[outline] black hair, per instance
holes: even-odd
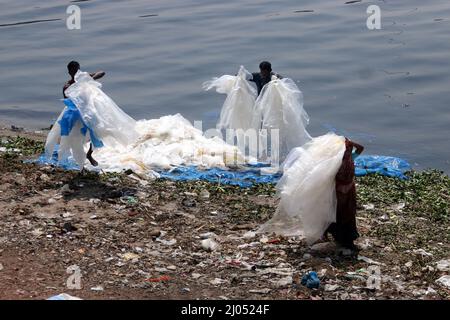
[[[71,61],[67,66],[69,73],[73,73],[72,72],[75,74],[80,68],[80,64],[76,61]]]
[[[264,62],[261,62],[259,66],[261,70],[266,70],[270,72],[272,71],[272,67],[270,62],[266,61],[262,61]]]

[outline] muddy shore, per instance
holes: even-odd
[[[143,180],[132,173],[116,174],[83,173],[22,162],[41,153],[46,132],[30,133],[22,130],[0,129],[0,136],[0,249],[0,299],[44,299],[60,293],[66,293],[85,299],[450,299],[450,212],[450,178],[438,171],[411,172],[407,181],[377,176],[357,178],[358,206],[359,252],[348,252],[335,246],[334,241],[322,242],[311,247],[297,239],[255,235],[252,231],[273,215],[277,202],[274,185],[260,185],[246,189],[203,182],[176,182],[165,180]],[[310,289],[301,284],[301,277],[309,271],[317,271],[320,281],[319,289]],[[81,272],[81,289],[69,289],[66,283],[71,274],[66,270],[75,265]],[[210,252],[204,246],[210,240],[218,246]]]

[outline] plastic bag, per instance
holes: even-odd
[[[101,90],[101,84],[93,79],[87,72],[78,71],[75,77],[75,83],[65,90],[65,94],[71,99],[78,109],[84,123],[104,144],[118,146],[125,146],[133,142],[137,139],[138,135],[135,129],[136,121],[128,115],[116,105],[114,101]]]
[[[264,86],[261,93],[256,101],[252,127],[266,129],[266,132],[261,131],[260,136],[260,154],[267,154],[266,133],[269,138],[271,135],[271,129],[279,129],[279,151],[280,159],[284,159],[293,148],[301,146],[312,139],[306,129],[306,127],[309,122],[309,116],[303,108],[303,94],[292,80],[288,78],[279,79],[272,75],[272,80]]]
[[[221,110],[220,117],[216,126],[219,129],[241,129],[246,130],[252,127],[252,123],[254,106],[257,93],[247,80],[252,76],[242,65],[237,75],[238,76],[225,75],[218,78],[214,78],[210,81],[204,82],[203,87],[206,91],[215,88],[218,93],[227,94],[227,97]]]
[[[314,138],[303,146],[293,149],[289,154],[283,166],[284,173],[277,185],[280,202],[276,212],[271,220],[261,226],[258,232],[274,233],[285,236],[295,236],[304,237],[308,243],[312,243],[320,239],[330,224],[336,221],[336,208],[335,177],[341,165],[345,149],[345,138],[332,133]]]

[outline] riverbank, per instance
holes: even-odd
[[[253,231],[273,214],[277,202],[273,185],[260,185],[246,189],[203,182],[174,182],[166,180],[144,180],[133,174],[110,174],[82,173],[21,162],[26,158],[36,156],[42,149],[46,133],[31,133],[3,129],[0,133],[1,140],[0,165],[0,299],[44,299],[63,292],[85,299],[450,299],[450,288],[441,282],[450,273],[444,259],[450,259],[450,177],[436,171],[412,172],[408,181],[376,176],[357,178],[358,204],[359,253],[350,253],[335,246],[333,242],[325,242],[309,247],[300,240],[254,235]],[[66,269],[75,265],[81,270],[81,289],[67,289],[66,284],[69,275]],[[308,289],[300,283],[301,276],[311,270],[316,271],[321,281],[319,289]],[[207,237],[219,245],[214,251],[206,251],[201,241]],[[368,279],[378,279],[378,269],[381,282],[368,283]]]

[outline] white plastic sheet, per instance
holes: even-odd
[[[237,75],[238,76],[224,75],[218,78],[214,78],[210,81],[204,82],[203,87],[206,91],[215,88],[218,93],[227,94],[227,97],[222,107],[219,119],[217,125],[217,129],[239,129],[246,130],[252,127],[253,112],[257,93],[248,81],[252,76],[242,65]]]
[[[81,132],[82,122],[77,122],[68,136],[61,136],[61,127],[59,123],[67,109],[69,108],[65,107],[58,117],[47,137],[45,145],[45,151],[47,158],[51,158],[57,145],[59,145],[58,154],[58,159],[60,162],[73,161],[82,167],[86,160],[86,153],[88,149],[87,145],[88,139],[88,135],[82,135]]]
[[[125,146],[133,142],[137,139],[138,135],[135,128],[137,122],[116,105],[114,101],[101,90],[101,83],[96,81],[86,72],[78,71],[75,77],[75,83],[70,86],[65,92],[66,96],[72,100],[80,112],[84,122],[88,127],[93,129],[96,136],[106,144],[118,146]]]
[[[245,163],[243,158],[237,147],[228,144],[217,137],[211,138],[206,138],[201,130],[194,128],[191,123],[179,114],[162,117],[158,119],[136,121],[119,108],[101,89],[101,84],[91,78],[88,73],[78,72],[75,78],[75,83],[66,90],[66,94],[74,103],[79,111],[83,121],[77,121],[68,136],[61,136],[61,128],[59,121],[68,107],[65,107],[48,135],[46,145],[46,154],[49,159],[52,155],[55,147],[59,143],[59,162],[74,161],[81,167],[93,168],[86,164],[86,152],[89,146],[89,131],[86,136],[81,134],[81,128],[85,125],[92,129],[96,137],[103,142],[103,147],[94,150],[93,156],[99,163],[98,169],[117,172],[126,169],[131,169],[137,172],[153,174],[152,168],[169,168],[181,165],[195,165],[207,168],[233,166],[237,163]]]
[[[125,168],[129,168],[140,173],[150,172],[152,168],[169,169],[176,166],[185,165],[194,165],[206,168],[217,167],[224,168],[234,164],[235,159],[239,163],[243,163],[243,158],[237,147],[227,144],[217,137],[211,138],[206,138],[202,131],[192,126],[190,122],[179,114],[148,120],[141,120],[136,123],[136,127],[139,137],[135,142],[125,147],[106,146],[97,150],[94,154],[94,158],[98,161],[99,167],[106,171],[119,171]]]
[[[301,146],[312,139],[307,131],[306,127],[309,121],[309,117],[303,107],[303,94],[294,82],[288,78],[279,79],[272,75],[272,80],[264,86],[261,93],[256,101],[252,127],[264,129],[260,135],[260,155],[267,154],[266,133],[268,137],[271,137],[271,129],[278,129],[279,147],[279,154],[281,159],[284,159],[293,148]],[[272,135],[272,139],[276,138]]]
[[[336,208],[335,177],[341,165],[345,149],[345,138],[332,133],[328,134],[314,138],[303,146],[293,149],[284,163],[284,174],[277,185],[277,189],[280,197],[280,202],[276,212],[271,220],[261,226],[258,232],[274,233],[285,236],[297,236],[305,238],[310,244],[320,239],[330,224],[336,221]]]

